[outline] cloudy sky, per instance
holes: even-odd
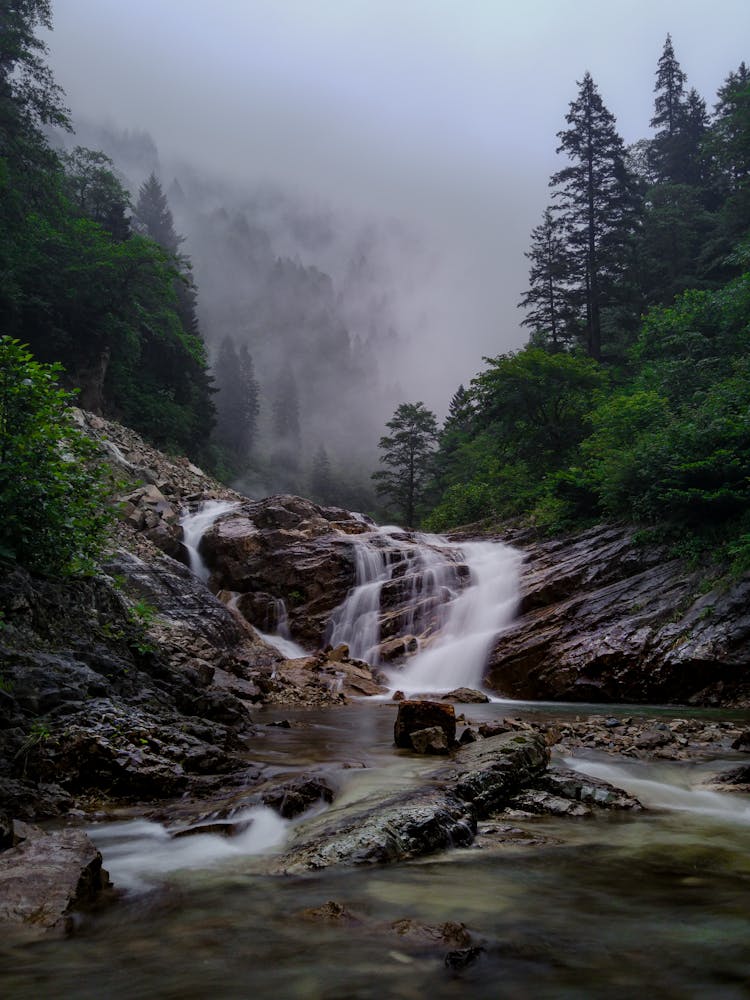
[[[293,191],[364,215],[403,219],[420,229],[443,262],[433,288],[433,368],[428,371],[434,397],[478,370],[482,355],[518,347],[525,339],[516,305],[525,285],[528,236],[548,201],[548,175],[559,166],[554,140],[583,72],[590,70],[627,143],[648,134],[655,66],[668,31],[688,80],[712,105],[718,85],[744,59],[750,61],[750,2],[742,0],[526,0],[514,4],[503,0],[128,0],[53,0],[55,29],[49,40],[52,66],[76,115],[149,131],[161,149],[234,179],[272,179]]]

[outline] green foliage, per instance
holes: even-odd
[[[94,459],[95,447],[74,425],[69,411],[73,396],[58,386],[62,366],[41,364],[16,340],[3,336],[0,340],[0,554],[40,573],[63,574],[90,571],[103,543],[109,518],[103,469]]]
[[[185,259],[176,254],[177,238],[166,249],[147,236],[130,233],[128,196],[104,154],[79,147],[61,158],[50,148],[41,126],[67,124],[60,93],[42,59],[47,47],[35,35],[36,28],[50,28],[50,5],[44,0],[15,0],[0,18],[0,283],[0,330],[28,345],[40,362],[61,362],[66,386],[80,390],[80,406],[123,419],[162,447],[171,446],[201,458],[213,424],[213,406],[205,352],[194,317],[194,296]]]
[[[387,497],[404,518],[407,527],[415,526],[428,491],[432,469],[432,456],[437,435],[437,425],[435,415],[425,407],[422,402],[401,404],[386,425],[392,434],[380,438],[381,464],[387,467],[372,474],[378,494]]]

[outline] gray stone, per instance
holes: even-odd
[[[437,726],[414,731],[410,732],[410,738],[413,749],[418,753],[423,754],[447,754],[449,751],[449,744],[444,730]]]
[[[107,873],[102,868],[102,857],[83,831],[68,829],[47,834],[35,828],[25,827],[29,834],[19,845],[0,853],[0,923],[21,925],[30,936],[40,936],[49,932],[63,934],[72,931],[74,911],[93,903],[109,884]]]

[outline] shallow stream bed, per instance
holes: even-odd
[[[735,761],[653,762],[620,759],[585,751],[564,762],[632,790],[650,809],[638,814],[605,813],[590,819],[501,819],[494,823],[515,830],[503,843],[481,836],[482,846],[455,850],[407,864],[281,877],[267,874],[268,853],[281,847],[290,827],[264,812],[235,841],[208,834],[170,841],[158,817],[98,824],[91,829],[115,882],[131,888],[117,905],[85,920],[74,938],[20,947],[0,942],[0,994],[12,998],[262,998],[444,997],[573,998],[584,997],[745,998],[750,990],[750,796],[699,790],[703,779]],[[392,748],[393,705],[365,703],[332,710],[257,712],[262,733],[253,752],[268,776],[321,771],[339,791],[333,807],[341,809],[372,790],[417,787],[423,769],[435,763]],[[591,706],[531,706],[509,703],[456,707],[476,722],[508,715],[553,720],[605,713],[654,716],[658,710]],[[443,941],[427,930],[448,922],[465,925],[469,938],[454,927]],[[282,717],[291,720],[290,729],[263,726]],[[315,916],[307,912],[330,901],[339,905]]]

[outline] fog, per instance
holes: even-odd
[[[530,0],[518,4],[489,0],[132,0],[56,0],[50,62],[78,122],[147,132],[155,140],[164,188],[178,175],[189,204],[174,211],[187,236],[186,250],[195,260],[200,295],[208,301],[227,290],[205,287],[214,250],[197,245],[205,228],[196,221],[220,206],[264,226],[276,255],[287,255],[330,274],[341,317],[353,338],[367,339],[368,310],[380,311],[370,348],[378,379],[370,378],[376,424],[402,399],[421,399],[442,415],[455,388],[479,370],[482,357],[518,347],[526,340],[517,304],[525,287],[527,239],[548,201],[547,178],[559,165],[555,138],[584,71],[590,70],[627,143],[648,135],[655,67],[668,31],[691,85],[713,105],[717,86],[750,53],[742,46],[750,36],[750,5],[744,0],[719,0],[711,5],[683,0]],[[96,129],[81,132],[91,146]]]

